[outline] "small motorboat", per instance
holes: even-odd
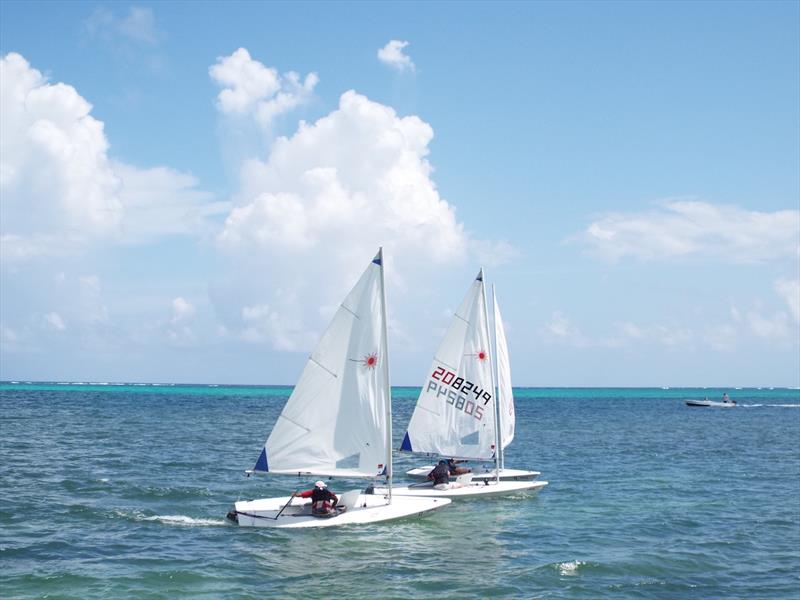
[[[692,407],[736,407],[736,400],[731,400],[725,395],[722,401],[711,401],[707,398],[700,400],[689,399],[685,400],[685,405]]]

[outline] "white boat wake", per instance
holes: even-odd
[[[745,408],[772,407],[785,408],[800,408],[800,404],[794,404],[790,403],[788,404],[739,404],[738,406]]]
[[[183,515],[157,515],[153,516],[140,518],[143,521],[154,521],[169,525],[188,526],[227,526],[226,520],[221,518],[215,519],[199,518],[194,518]]]

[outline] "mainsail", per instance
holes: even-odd
[[[391,460],[390,435],[391,420],[382,264],[382,250],[377,255],[337,310],[332,321],[308,360],[303,372],[266,442],[255,467],[254,472],[299,473],[325,476],[371,477],[389,473]]]
[[[490,345],[483,274],[481,270],[453,318],[434,359],[423,386],[401,447],[403,451],[430,453],[452,457],[491,460],[495,452],[495,392],[493,382]]]
[[[514,437],[515,427],[515,420],[514,403],[508,349],[503,323],[493,286],[494,325],[498,391],[498,409],[499,419],[498,424],[500,435],[500,449],[501,467],[503,467],[503,449],[510,444]]]

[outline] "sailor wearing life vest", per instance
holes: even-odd
[[[338,502],[338,497],[328,489],[326,484],[322,481],[317,481],[313,489],[300,492],[296,492],[291,495],[303,498],[312,498],[312,514],[321,515],[325,515],[330,514]]]

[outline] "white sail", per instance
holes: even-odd
[[[390,458],[390,407],[387,356],[384,321],[385,317],[382,270],[382,256],[379,252],[339,308],[309,359],[301,376],[265,444],[254,471],[278,473],[298,473],[328,476],[373,477],[388,471]]]
[[[494,454],[495,439],[494,416],[494,391],[483,276],[481,270],[451,322],[448,330],[436,354],[423,386],[401,447],[403,451],[430,453],[457,458],[491,459]]]
[[[508,349],[502,319],[496,297],[493,290],[494,322],[495,332],[496,360],[498,380],[498,402],[499,424],[501,449],[507,447],[514,438],[515,426],[515,414]]]

